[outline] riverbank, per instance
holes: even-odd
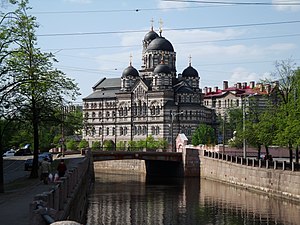
[[[26,171],[25,175],[21,177],[16,177],[5,184],[5,193],[0,194],[0,224],[7,225],[18,225],[22,224],[27,225],[31,225],[29,208],[29,204],[33,201],[35,196],[42,193],[49,191],[53,188],[54,184],[44,185],[39,178],[33,179],[28,178],[30,173],[29,171]],[[81,161],[83,157],[79,155],[74,155],[72,156],[65,156],[66,162],[69,169],[75,166]]]

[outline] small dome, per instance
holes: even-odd
[[[152,30],[148,32],[144,37],[144,41],[148,41],[146,42],[150,41],[150,42],[156,38],[160,36],[154,31]]]
[[[138,71],[131,65],[129,66],[125,69],[124,70],[122,74],[122,78],[129,76],[136,77],[140,76],[139,75]]]
[[[154,70],[155,75],[156,74],[160,73],[171,74],[171,70],[170,67],[164,64],[160,64],[156,66]]]
[[[147,52],[149,50],[160,50],[174,52],[174,49],[172,45],[168,40],[163,37],[158,37],[151,41],[151,42],[147,48]]]
[[[197,71],[198,70],[194,69],[191,65],[189,66],[185,69],[184,70],[182,73],[182,77],[197,77],[199,76]]]

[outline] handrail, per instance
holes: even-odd
[[[290,163],[286,161],[266,160],[259,159],[259,160],[251,158],[246,158],[226,154],[218,152],[213,152],[205,150],[204,151],[203,156],[216,159],[225,161],[229,161],[229,162],[243,165],[247,166],[263,168],[269,169],[280,170],[289,170],[293,172],[296,171],[296,172],[300,171],[300,164],[294,162]]]

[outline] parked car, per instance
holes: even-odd
[[[39,167],[41,163],[46,157],[49,161],[50,162],[52,162],[53,161],[52,154],[48,152],[44,152],[40,154],[39,153],[38,159]],[[33,158],[32,158],[25,160],[24,166],[24,170],[27,171],[32,169],[33,165]]]
[[[12,149],[7,151],[3,154],[3,157],[14,156],[16,152],[16,151]]]
[[[19,149],[16,151],[14,155],[17,156],[21,156],[32,155],[32,153],[30,149],[26,148],[23,148]]]
[[[53,157],[51,153],[49,152],[43,152],[39,154],[39,157],[47,157],[50,163],[51,162],[53,161]]]
[[[24,170],[27,171],[32,169],[33,165],[33,158],[28,158],[30,159],[25,160],[24,166]],[[38,159],[39,167],[41,163],[44,159],[44,157],[40,157],[39,155]]]

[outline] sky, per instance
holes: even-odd
[[[161,25],[162,35],[172,43],[177,57],[176,65],[177,73],[181,73],[189,64],[190,55],[192,65],[198,72],[200,76],[200,88],[217,86],[221,88],[224,80],[228,80],[231,87],[237,82],[258,82],[262,79],[269,78],[271,73],[275,71],[275,62],[290,59],[299,67],[300,61],[300,0],[241,0],[205,1],[188,1],[182,2],[174,1],[152,0],[143,1],[137,0],[113,0],[109,1],[99,0],[29,0],[29,6],[33,8],[27,12],[36,17],[39,27],[36,33],[38,38],[38,47],[45,52],[53,52],[58,62],[54,66],[64,72],[68,77],[73,78],[80,88],[81,95],[76,101],[81,102],[83,98],[92,93],[92,87],[103,78],[116,78],[121,77],[123,71],[129,64],[132,54],[132,65],[137,69],[141,69],[142,59],[142,40],[153,24],[154,30],[158,32]],[[225,3],[265,3],[267,4],[225,4]]]

